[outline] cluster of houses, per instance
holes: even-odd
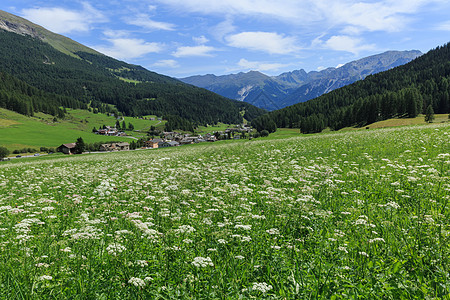
[[[188,134],[183,134],[175,132],[163,132],[164,137],[152,139],[145,142],[143,148],[160,148],[173,147],[204,142],[213,142],[217,141],[216,136],[211,134],[207,134],[203,136],[200,135],[196,136],[192,136]]]
[[[105,152],[118,151],[126,151],[130,150],[130,144],[127,142],[115,142],[111,143],[106,143],[101,145],[99,151]],[[66,143],[68,144],[63,144],[57,148],[57,151],[66,154],[75,154],[76,143]]]
[[[107,128],[100,129],[95,132],[95,134],[109,136],[126,136],[128,135],[124,132],[120,131],[116,128],[115,127],[105,126]]]
[[[189,134],[185,134],[176,132],[163,132],[159,138],[155,138],[145,141],[141,149],[150,149],[171,147],[175,147],[189,144],[193,144],[205,142],[214,142],[220,139],[226,139],[228,138],[239,139],[246,133],[250,133],[252,130],[248,125],[235,128],[230,128],[215,134],[208,133],[204,135],[199,135],[193,136]],[[113,142],[109,143],[101,144],[99,151],[111,152],[112,151],[126,151],[130,150],[130,144],[127,142]],[[119,132],[116,128],[107,126],[105,127],[107,128],[98,130],[96,134],[108,136],[126,136],[124,132]],[[57,148],[57,151],[67,154],[74,154],[76,143],[69,143],[67,144],[63,144]]]
[[[144,142],[142,149],[152,149],[159,148],[174,147],[189,144],[193,144],[203,142],[213,142],[217,140],[215,136],[210,134],[203,136],[195,136],[185,135],[174,132],[165,132],[163,138],[157,138],[149,140]],[[118,151],[126,151],[130,150],[130,144],[127,142],[112,142],[100,145],[99,151],[105,152]],[[68,144],[63,144],[57,148],[57,151],[66,154],[74,154],[75,152],[76,143],[66,143]]]

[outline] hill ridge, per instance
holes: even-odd
[[[2,11],[0,15],[0,71],[7,74],[46,93],[55,94],[58,101],[56,105],[77,108],[89,107],[100,112],[120,112],[129,116],[154,115],[163,116],[172,115],[193,123],[193,125],[214,124],[218,122],[233,123],[241,123],[243,119],[251,120],[264,112],[251,105],[225,98],[206,90],[188,85],[176,79],[150,71],[142,67],[126,63],[109,57],[60,35],[55,34],[24,19]],[[4,93],[9,102],[22,103],[20,92],[9,91]],[[26,105],[36,111],[40,111],[40,106],[32,105],[28,99]],[[62,97],[72,99],[63,102]],[[15,108],[15,112],[27,110]]]

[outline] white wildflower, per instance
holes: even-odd
[[[174,232],[179,233],[191,233],[195,231],[196,231],[195,228],[189,225],[182,225],[180,226],[179,227],[179,228],[174,230]]]
[[[347,247],[339,246],[338,249],[339,250],[345,253],[348,253],[347,249],[345,248]]]
[[[197,267],[201,267],[214,266],[214,265],[210,257],[205,257],[207,258],[201,257],[195,257],[193,262],[191,262],[191,264]]]
[[[268,230],[266,230],[267,233],[272,235],[276,235],[280,234],[279,230],[276,228],[272,228]]]
[[[382,238],[373,238],[375,239],[371,239],[367,242],[371,243],[378,242],[383,242],[384,244],[385,240]]]
[[[116,243],[114,244],[110,244],[106,249],[107,252],[111,255],[116,256],[120,253],[121,253],[126,250],[126,246],[125,248],[123,245]]]
[[[254,282],[252,288],[254,290],[261,291],[259,292],[265,293],[273,289],[272,285],[270,285],[264,282],[260,283],[256,282]]]
[[[146,285],[145,281],[140,278],[135,277],[131,277],[129,281],[127,282],[137,287],[144,287]]]
[[[148,266],[148,262],[144,260],[137,260],[134,265],[137,266],[142,267],[146,267]]]
[[[242,242],[249,242],[253,239],[249,236],[242,236],[241,239]]]
[[[253,225],[244,225],[238,224],[233,228],[237,229],[250,230],[251,230],[252,226]]]

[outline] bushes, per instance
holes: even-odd
[[[32,148],[23,148],[21,149],[17,149],[12,152],[14,154],[33,153],[39,152],[37,151],[39,150]]]

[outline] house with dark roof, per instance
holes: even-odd
[[[57,151],[66,154],[75,154],[75,151],[76,143],[70,143],[66,144],[63,144],[57,148]]]
[[[180,146],[180,143],[179,143],[175,141],[167,141],[165,142],[164,142],[159,146],[160,148],[173,147]]]

